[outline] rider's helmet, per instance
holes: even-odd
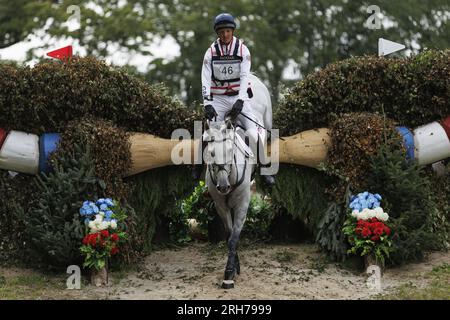
[[[215,32],[222,28],[230,28],[235,29],[236,27],[235,19],[234,18],[231,14],[227,13],[222,13],[218,15],[217,15],[214,20],[214,28]]]

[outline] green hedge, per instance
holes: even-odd
[[[90,158],[94,165],[94,173],[103,189],[96,196],[108,196],[125,200],[136,209],[129,226],[131,234],[130,255],[126,260],[130,260],[151,247],[152,236],[157,222],[174,207],[174,200],[186,195],[193,189],[188,168],[162,168],[130,177],[123,181],[119,177],[130,165],[130,155],[126,139],[129,132],[145,132],[169,139],[175,128],[185,128],[193,132],[193,121],[201,118],[198,113],[187,108],[174,98],[170,97],[162,84],[149,84],[127,74],[122,69],[115,69],[92,57],[84,58],[75,58],[66,64],[54,61],[45,61],[32,68],[0,64],[0,127],[10,130],[18,130],[38,134],[49,132],[60,132],[64,140],[57,153],[52,157],[53,161],[73,155],[73,143],[82,142],[91,147]],[[61,231],[38,218],[39,214],[34,199],[33,203],[25,196],[33,189],[35,177],[22,174],[11,180],[6,171],[2,171],[0,177],[0,188],[8,198],[0,197],[1,248],[5,249],[0,257],[3,262],[24,247],[22,236],[33,235],[34,241],[26,243],[43,259],[33,259],[32,263],[50,267],[57,267],[78,258],[72,246],[79,240],[79,235],[71,231],[64,241],[60,241]],[[40,201],[53,202],[44,210],[59,220],[79,215],[77,206],[85,199],[84,193],[74,194],[73,190],[79,188],[79,180],[67,179],[64,192],[54,192],[52,201],[45,193]],[[11,209],[16,204],[18,213],[37,213],[32,215],[35,226],[14,220]],[[43,181],[39,187],[49,184],[50,190],[56,190],[63,185],[53,178],[38,177]],[[38,234],[43,232],[46,238],[43,242]],[[22,185],[27,192],[17,192]],[[69,197],[65,192],[72,192]],[[59,258],[53,254],[58,252]]]
[[[442,51],[425,51],[418,55],[404,59],[395,59],[370,56],[356,57],[328,65],[323,69],[311,74],[288,90],[274,114],[274,127],[280,129],[281,136],[290,135],[306,130],[323,127],[331,127],[332,123],[348,114],[366,112],[376,115],[383,115],[397,123],[411,128],[444,118],[450,114],[450,50]],[[315,172],[301,166],[289,166],[286,172],[280,171],[282,184],[272,192],[275,204],[286,208],[292,216],[307,215],[308,210],[303,199],[310,199],[306,203],[320,203],[325,199],[326,203],[315,211],[321,227],[326,227],[317,236],[318,243],[335,258],[340,259],[345,251],[343,240],[338,234],[343,220],[342,214],[346,213],[345,198],[340,190],[335,190],[337,197],[329,196],[334,190],[329,187],[341,183],[340,179],[347,177],[339,177],[325,168],[323,172]],[[436,207],[441,212],[426,224],[448,224],[448,206],[444,203],[450,203],[450,193],[447,186],[442,189],[443,182],[431,184],[425,193],[439,195],[436,199],[442,199],[443,205]],[[399,263],[421,257],[424,250],[434,246],[423,245],[410,255],[402,254],[396,257],[395,262]],[[300,192],[293,192],[291,187],[305,182],[310,184],[311,188],[296,189]],[[368,178],[368,172],[356,172],[354,176],[363,180]],[[420,205],[424,213],[432,212],[434,208],[425,208],[427,201],[423,201]],[[384,170],[386,175],[389,171],[389,163],[379,164],[379,170]],[[447,237],[445,228],[438,228],[441,238]],[[385,196],[392,199],[392,190],[387,190]],[[401,244],[403,253],[407,250],[405,241]],[[433,174],[429,172],[425,179],[434,179]],[[416,179],[418,174],[416,170],[411,175]],[[447,216],[447,221],[438,220],[443,216]],[[425,194],[415,194],[417,200]],[[350,191],[357,193],[365,190],[354,190]],[[442,242],[433,247],[443,246]],[[382,192],[377,189],[372,192]]]
[[[279,128],[282,135],[288,135],[315,128],[327,127],[332,120],[345,113],[363,111],[381,114],[383,109],[387,117],[396,121],[401,125],[416,127],[445,117],[450,115],[450,50],[443,51],[426,51],[418,55],[404,59],[395,59],[371,56],[356,57],[328,65],[323,69],[309,75],[289,90],[274,115],[275,128]]]
[[[197,113],[184,107],[180,102],[170,97],[162,84],[151,85],[127,74],[122,70],[112,68],[103,62],[91,57],[86,58],[75,58],[66,64],[49,60],[39,64],[32,68],[24,67],[14,67],[0,64],[0,127],[40,134],[46,132],[61,132],[70,121],[87,117],[92,117],[110,120],[116,125],[128,131],[145,132],[154,134],[168,139],[175,128],[186,128],[193,131],[193,120],[200,118]]]

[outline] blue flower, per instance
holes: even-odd
[[[114,206],[114,203],[112,199],[111,198],[107,198],[106,200],[105,198],[105,202],[108,206],[112,206],[110,207]]]
[[[87,217],[84,221],[84,222],[87,226],[91,220],[88,218]]]
[[[109,210],[105,212],[105,219],[106,221],[110,221],[112,217],[113,213],[111,210]]]
[[[96,203],[97,205],[101,205],[101,204],[105,203],[105,199],[103,198],[99,198],[101,199],[98,199]]]
[[[92,207],[96,205],[89,201],[85,201],[79,211],[80,215],[84,216],[88,216],[93,214],[95,210],[95,209],[96,208]]]
[[[97,214],[99,212],[99,208],[94,204],[92,203],[91,207],[93,212],[93,213]]]
[[[360,211],[366,208],[371,209],[373,209],[377,207],[380,207],[381,196],[378,194],[374,194],[370,193],[367,191],[355,195],[352,195],[350,199],[351,199],[349,206],[351,209]]]
[[[108,210],[108,206],[104,203],[100,205],[100,210],[104,211]]]

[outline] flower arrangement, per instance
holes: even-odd
[[[344,223],[343,232],[347,236],[351,247],[348,251],[349,254],[355,254],[360,253],[361,256],[374,256],[376,262],[384,266],[386,257],[387,259],[392,249],[391,229],[387,223],[389,216],[380,206],[382,198],[379,194],[372,194],[368,192],[364,192],[351,197],[349,206],[352,211]]]
[[[118,202],[108,198],[105,199],[101,198],[95,202],[89,201],[84,201],[82,206],[79,211],[84,220],[86,227],[86,234],[82,241],[83,245],[80,248],[82,255],[85,256],[84,267],[93,268],[99,270],[106,267],[107,259],[115,255],[119,252],[119,245],[120,241],[126,239],[127,235],[121,228],[126,217],[125,211],[120,206]]]

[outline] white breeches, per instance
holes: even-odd
[[[238,95],[234,96],[220,95],[214,95],[212,105],[218,114],[217,121],[224,121],[226,113],[230,111],[238,98]],[[255,147],[258,140],[258,131],[262,139],[261,142],[264,143],[264,138],[261,134],[263,130],[256,125],[256,124],[240,114],[237,118],[238,122],[244,127],[249,138],[253,140],[250,145]],[[242,113],[252,119],[256,120],[248,100],[245,100],[243,106]],[[256,156],[256,149],[252,148],[252,150]]]

